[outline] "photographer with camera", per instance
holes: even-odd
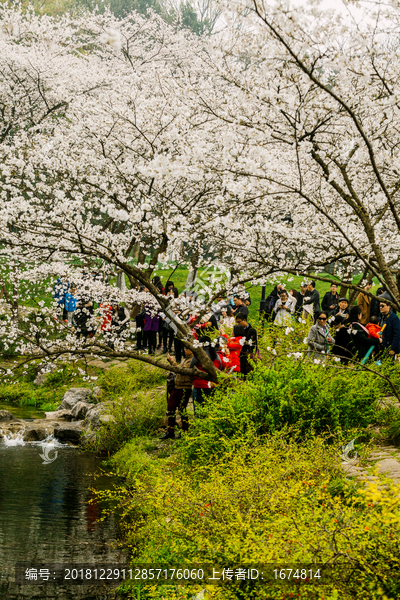
[[[288,294],[286,290],[281,290],[279,299],[277,300],[275,305],[274,310],[275,315],[274,324],[281,326],[287,326],[291,325],[293,321],[292,316],[294,313],[296,305],[296,301],[293,297]]]

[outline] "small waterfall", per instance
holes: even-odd
[[[30,445],[35,446],[42,446],[44,447],[49,445],[49,444],[55,448],[62,448],[69,447],[68,443],[63,443],[58,440],[54,436],[53,434],[49,434],[45,439],[38,441],[32,442],[28,442]]]
[[[19,431],[15,433],[10,432],[4,435],[3,440],[2,440],[4,445],[8,447],[19,446],[23,446],[25,445],[25,441],[23,439],[23,431]]]

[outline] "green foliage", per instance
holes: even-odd
[[[99,455],[114,454],[129,440],[134,436],[146,436],[154,434],[159,428],[166,411],[166,375],[161,369],[141,364],[136,361],[132,361],[124,368],[114,368],[107,371],[101,383],[102,393],[102,399],[109,402],[110,408],[107,412],[114,418],[111,422],[102,425],[95,435],[88,440],[87,449]]]
[[[104,0],[104,2],[99,3],[94,0],[43,0],[45,1],[33,0],[30,2],[23,0],[22,5],[25,10],[31,4],[37,14],[46,14],[55,17],[69,12],[73,14],[85,11],[92,11],[96,8],[101,14],[107,7],[118,18],[123,18],[134,10],[143,16],[147,16],[149,11],[153,11],[159,15],[168,23],[179,23],[183,29],[188,29],[198,35],[210,30],[210,24],[207,19],[203,22],[199,20],[197,13],[192,4],[188,1],[182,3],[179,8],[178,12],[170,7],[170,5],[164,0]],[[1,3],[6,0],[0,0]]]
[[[166,372],[158,368],[143,364],[138,361],[130,361],[126,368],[113,368],[106,372],[102,380],[101,385],[107,399],[113,399],[122,395],[128,397],[133,393],[139,390],[152,388],[158,386],[166,385]]]
[[[95,435],[90,436],[87,442],[86,450],[93,452],[101,456],[112,454],[116,452],[128,441],[135,436],[139,436],[154,435],[161,425],[162,419],[165,414],[166,406],[165,395],[163,394],[148,392],[143,392],[130,397],[121,397],[111,403],[108,412],[112,417],[111,421],[102,425]]]
[[[400,443],[400,417],[398,416],[397,415],[397,419],[392,422],[386,430],[385,432],[385,436],[389,441],[399,447]]]
[[[399,488],[388,487],[384,490],[358,488],[344,479],[339,470],[334,446],[326,444],[323,438],[315,438],[299,444],[285,435],[276,433],[248,452],[248,448],[223,457],[205,477],[200,464],[188,469],[178,454],[156,466],[131,471],[127,487],[116,491],[115,500],[123,506],[126,531],[135,562],[168,565],[207,565],[221,569],[237,565],[258,565],[286,567],[290,564],[330,563],[337,566],[324,586],[302,585],[280,585],[256,583],[248,587],[238,582],[229,586],[207,586],[216,600],[264,598],[268,588],[268,598],[281,599],[285,597],[321,598],[331,594],[345,600],[397,598],[400,592],[399,560],[398,547],[400,540],[400,511]],[[196,586],[189,584],[175,590],[146,586],[142,598],[186,598],[196,592]],[[122,463],[127,457],[121,452],[117,462]],[[126,592],[128,598],[135,598],[136,590],[132,590],[132,595]],[[134,483],[134,495],[129,491]]]
[[[79,6],[87,10],[92,11],[97,4],[102,13],[108,6],[111,12],[118,18],[122,18],[134,10],[145,17],[150,9],[157,13],[164,16],[165,12],[161,3],[157,0],[106,0],[100,5],[92,0],[76,0],[75,7]]]
[[[50,411],[55,410],[60,403],[65,392],[72,387],[89,387],[88,382],[83,379],[85,373],[76,365],[73,364],[61,366],[56,370],[46,376],[44,385],[37,387],[33,383],[37,373],[37,365],[32,365],[26,368],[26,375],[11,382],[0,380],[0,402],[6,404],[15,404],[21,406],[34,406],[39,408],[44,411]]]
[[[217,388],[213,397],[205,406],[203,411],[205,418],[196,420],[194,426],[184,440],[182,450],[188,462],[199,461],[207,464],[225,453],[231,453],[244,444],[253,443],[260,436],[269,435],[287,428],[296,439],[306,439],[310,436],[330,433],[335,435],[365,427],[376,421],[377,401],[380,391],[376,375],[366,372],[329,370],[308,362],[285,358],[278,358],[269,364],[257,363],[254,370],[246,380],[227,380],[226,384]]]

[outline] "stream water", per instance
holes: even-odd
[[[90,488],[107,489],[112,486],[112,479],[106,474],[101,474],[101,461],[72,447],[51,440],[33,443],[24,443],[16,434],[0,441],[0,600],[22,600],[26,598],[68,600],[105,600],[114,597],[112,589],[90,585],[72,585],[68,582],[54,583],[50,581],[45,583],[38,577],[39,584],[19,583],[15,582],[15,565],[22,562],[38,570],[54,564],[68,566],[77,565],[125,565],[126,561],[116,546],[118,527],[114,516],[98,522],[101,510],[96,496]],[[15,412],[15,407],[4,406],[19,418],[23,417]],[[27,418],[38,418],[32,414]]]

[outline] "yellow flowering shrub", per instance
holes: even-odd
[[[262,567],[271,578],[274,568],[328,564],[334,566],[328,579],[321,581],[291,583],[272,580],[268,582],[231,582],[214,586],[206,585],[210,597],[220,600],[260,598],[282,599],[299,598],[363,600],[367,598],[394,599],[400,596],[400,508],[399,489],[394,486],[383,489],[371,486],[366,490],[343,481],[339,494],[331,482],[343,478],[338,469],[337,450],[318,438],[299,444],[276,434],[259,445],[225,457],[211,469],[187,469],[175,456],[164,462],[162,469],[148,469],[147,475],[133,481],[135,492],[130,494],[131,526],[127,525],[128,536],[134,552],[134,562],[165,566],[178,564],[183,567],[195,564],[219,568],[233,568],[244,565]],[[194,584],[141,588],[140,598],[193,598],[200,589]],[[129,597],[136,598],[136,592],[132,591]]]

